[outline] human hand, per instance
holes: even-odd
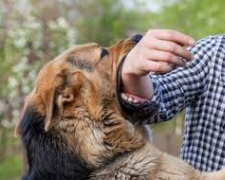
[[[140,41],[130,52],[127,56],[125,61],[124,66],[122,73],[125,74],[130,74],[137,75],[141,76],[149,74],[149,72],[164,73],[172,70],[176,66],[182,66],[186,63],[180,59],[183,58],[187,60],[192,60],[192,55],[186,50],[185,46],[189,46],[194,44],[194,40],[189,36],[173,30],[149,30],[143,37]]]
[[[147,76],[150,72],[159,73],[164,73],[168,72],[172,70],[177,66],[181,66],[185,65],[185,61],[182,60],[182,57],[188,61],[192,59],[192,55],[186,50],[185,46],[189,46],[194,44],[194,39],[189,36],[173,30],[149,30],[143,37],[140,41],[128,54],[124,62],[122,73],[122,79],[124,90],[124,92],[135,95],[148,98],[152,96],[154,90],[148,76]]]

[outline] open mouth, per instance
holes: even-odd
[[[159,108],[157,103],[153,101],[139,97],[130,94],[124,93],[117,93],[117,95],[120,105],[125,116],[128,120],[134,124],[147,124],[155,121],[157,113]]]
[[[148,101],[148,99],[143,98],[127,93],[121,93],[121,97],[123,100],[128,102],[129,103],[134,104],[145,103],[143,102]]]
[[[135,124],[140,124],[147,123],[147,124],[155,121],[155,118],[157,114],[158,110],[158,105],[156,102],[152,101],[129,94],[125,93],[119,93],[118,95],[118,99],[123,112],[124,113],[126,118],[131,122]]]
[[[154,118],[157,113],[158,109],[158,105],[153,101],[146,99],[130,94],[122,92],[122,85],[121,72],[123,65],[123,64],[125,60],[125,56],[121,61],[118,67],[117,72],[117,94],[118,100],[122,109],[123,113],[125,113],[126,117],[128,117],[128,120],[136,124],[149,122],[153,121],[152,119]],[[135,35],[131,37],[131,40],[135,42],[136,45],[141,39],[143,35]]]
[[[146,102],[144,101],[148,101],[148,100],[134,95],[126,93],[121,93],[121,98],[128,103],[136,105],[134,104],[138,104]],[[143,36],[140,34],[136,34],[132,36],[131,35],[131,39],[135,44],[139,43],[139,42],[142,38]]]

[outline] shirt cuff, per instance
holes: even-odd
[[[152,101],[156,102],[156,105],[157,103],[159,110],[158,108],[158,113],[153,120],[154,123],[157,123],[162,121],[166,121],[168,119],[167,112],[166,103],[165,105],[164,97],[162,93],[162,86],[157,76],[158,75],[150,75],[151,80],[153,84],[154,94],[152,100]]]

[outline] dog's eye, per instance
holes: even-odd
[[[109,55],[109,53],[106,49],[102,48],[101,51],[101,60],[104,56]]]

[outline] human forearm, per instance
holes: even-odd
[[[153,97],[154,91],[152,82],[148,75],[146,76],[140,76],[129,74],[124,74],[126,73],[122,74],[123,87],[123,91],[126,93],[130,94],[146,99],[151,99]]]

